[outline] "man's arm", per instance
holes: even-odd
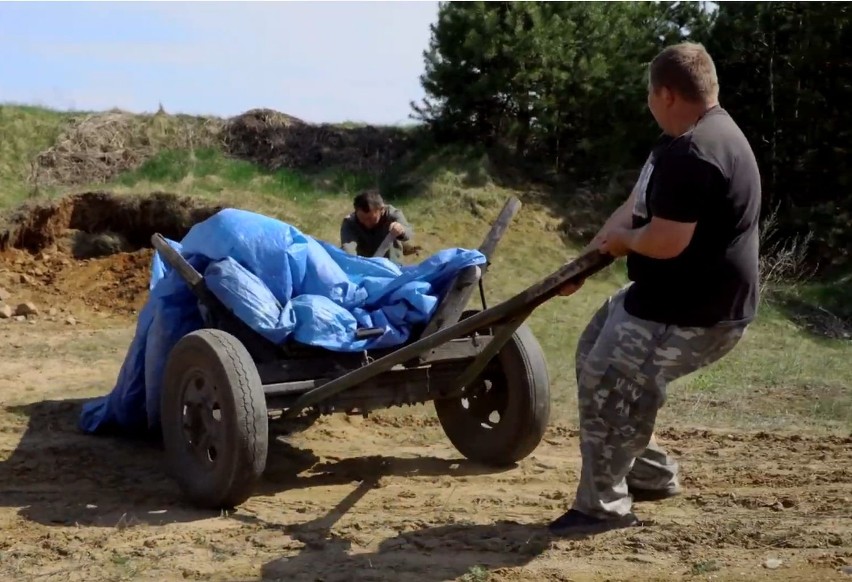
[[[683,222],[656,217],[653,217],[649,223],[641,228],[627,231],[623,241],[630,251],[655,259],[669,259],[677,257],[688,247],[695,230],[697,222]]]
[[[342,220],[340,234],[341,242],[341,248],[346,252],[353,255],[357,254],[357,237],[354,229],[348,216]]]
[[[635,201],[635,190],[633,190],[626,201],[614,211],[590,242],[584,247],[580,253],[582,255],[594,249],[599,248],[601,243],[606,240],[607,235],[611,232],[617,230],[626,230],[632,227],[633,208]],[[562,288],[560,295],[568,296],[574,293],[582,287],[584,280],[577,282],[572,282]]]
[[[405,241],[410,241],[413,235],[413,230],[400,209],[394,208],[389,214],[390,224],[396,222],[402,226],[404,230],[402,235],[398,237],[398,240]]]
[[[630,229],[632,225],[633,207],[635,203],[635,190],[633,190],[626,201],[614,211],[590,242],[583,250],[581,254],[598,247],[600,243],[605,239],[607,233],[615,229]]]

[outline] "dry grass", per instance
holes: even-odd
[[[216,118],[169,115],[162,111],[149,115],[136,115],[117,110],[75,118],[52,146],[39,154],[35,160],[37,170],[31,178],[36,188],[60,185],[100,184],[137,167],[163,149],[193,149],[216,146],[223,122]]]

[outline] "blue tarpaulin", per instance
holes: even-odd
[[[486,262],[480,251],[455,248],[440,251],[415,266],[399,266],[386,259],[355,257],[323,241],[311,238],[290,225],[269,217],[237,209],[226,209],[194,226],[181,242],[167,241],[204,276],[208,288],[249,327],[278,345],[288,339],[334,351],[347,352],[401,345],[408,339],[412,326],[429,320],[452,278],[464,267]],[[110,394],[84,404],[79,425],[87,433],[119,432],[131,436],[144,436],[159,429],[159,403],[163,372],[169,352],[181,337],[203,326],[198,301],[180,277],[156,253],[153,259],[149,298],[138,317],[136,331],[114,387]],[[357,328],[383,328],[382,336],[364,340],[354,339]]]

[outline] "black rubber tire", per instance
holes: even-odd
[[[161,397],[161,422],[167,467],[188,500],[195,505],[207,509],[230,509],[243,503],[251,494],[254,486],[265,470],[268,450],[268,421],[266,401],[258,371],[247,349],[232,335],[216,329],[202,329],[186,335],[173,348],[167,360]],[[212,449],[214,461],[202,460],[201,455],[193,450],[184,428],[184,391],[194,382],[210,382],[215,400],[211,407],[218,405],[218,415],[210,415],[218,431],[220,448],[205,448],[208,460]]]
[[[434,400],[438,418],[447,437],[459,452],[470,460],[487,465],[500,467],[514,464],[529,455],[540,443],[548,424],[550,416],[550,382],[546,360],[541,346],[527,325],[523,324],[490,363],[483,376],[490,375],[503,383],[505,402],[499,421],[491,428],[483,428],[481,419],[476,418],[464,405],[464,398]]]

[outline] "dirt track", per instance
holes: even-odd
[[[162,471],[159,451],[139,444],[82,436],[75,430],[80,398],[108,391],[133,330],[126,325],[95,330],[49,323],[0,323],[0,345],[6,346],[0,368],[3,405],[0,438],[0,579],[79,580],[424,580],[662,580],[692,576],[717,579],[829,580],[846,578],[838,569],[852,562],[852,438],[710,432],[692,429],[664,430],[660,436],[683,459],[687,491],[680,499],[636,506],[639,515],[653,523],[631,531],[612,532],[589,540],[548,540],[542,526],[570,503],[579,467],[577,435],[563,422],[556,422],[535,454],[510,471],[485,473],[462,460],[446,442],[429,411],[366,419],[329,418],[289,442],[275,440],[265,481],[257,495],[232,515],[213,515],[188,509]],[[778,569],[765,568],[767,558],[783,561]]]
[[[113,292],[131,283],[144,293],[144,285],[122,279],[124,261],[134,273],[147,258],[143,252],[78,263],[49,260],[61,274],[50,280],[36,273],[41,260],[15,253],[4,255],[0,285],[38,301],[43,315],[32,323],[0,319],[0,533],[0,580],[375,580],[439,581],[444,580],[664,580],[685,578],[724,580],[852,580],[839,571],[852,563],[852,437],[733,433],[669,427],[659,435],[684,462],[686,494],[678,499],[636,506],[646,526],[583,540],[550,540],[542,526],[570,505],[579,469],[578,441],[570,419],[556,419],[539,449],[517,467],[503,472],[485,472],[461,459],[447,442],[428,408],[367,418],[328,417],[295,439],[274,441],[266,477],[256,496],[230,516],[193,511],[179,499],[175,486],[164,475],[159,451],[142,444],[83,436],[75,430],[81,399],[109,392],[133,332],[132,309],[140,307],[139,296],[120,297]],[[81,324],[65,325],[64,311],[72,312]],[[56,317],[43,317],[51,304],[61,309]],[[39,285],[19,281],[27,273]]]

